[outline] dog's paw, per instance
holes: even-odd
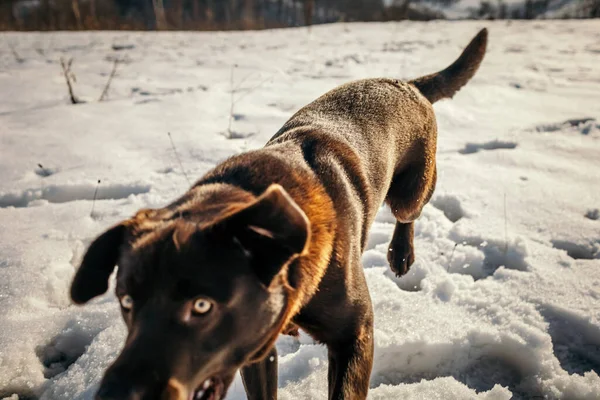
[[[407,273],[414,262],[415,258],[414,250],[412,246],[408,246],[401,249],[397,247],[390,247],[388,251],[388,259],[390,267],[395,274],[399,277]]]

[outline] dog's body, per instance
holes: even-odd
[[[331,91],[296,113],[264,148],[232,157],[201,178],[183,197],[163,209],[140,211],[135,217],[112,228],[92,244],[73,283],[72,297],[78,304],[106,291],[106,280],[115,264],[119,264],[117,295],[133,300],[137,306],[123,310],[130,333],[123,353],[106,374],[98,398],[104,399],[217,399],[222,397],[236,370],[240,367],[249,399],[276,399],[277,365],[273,343],[279,334],[294,332],[298,326],[329,348],[329,399],[366,399],[373,356],[373,311],[361,263],[369,229],[382,202],[388,203],[397,222],[388,257],[392,269],[400,275],[406,272],[414,260],[413,223],[433,193],[436,179],[436,121],[431,103],[443,97],[450,97],[472,77],[483,57],[488,34],[483,29],[454,64],[444,71],[406,83],[389,79],[372,79],[349,83]],[[168,355],[146,355],[152,343],[166,341],[198,344],[211,341],[203,330],[226,338],[190,357],[191,348],[171,348]],[[209,318],[188,312],[191,299],[206,299],[213,306]],[[198,280],[199,290],[194,283],[182,285],[189,294],[173,295],[181,292],[182,282]],[[159,323],[170,312],[184,317]],[[174,327],[194,327],[194,333]],[[153,300],[160,291],[162,300]],[[148,378],[154,372],[159,378]]]

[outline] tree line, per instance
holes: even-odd
[[[341,21],[365,21],[382,20],[385,9],[383,0],[41,0],[37,2],[18,0],[0,0],[0,28],[20,30],[71,30],[94,29],[174,30],[256,29],[305,25]]]
[[[427,5],[448,6],[458,0],[241,0],[22,0],[0,0],[0,30],[205,30],[258,29],[297,26],[344,21],[378,21],[412,19],[417,20],[444,19],[444,14]],[[548,9],[550,0],[526,0],[521,4],[513,4],[509,7],[503,0],[482,0],[479,7],[472,10],[470,18],[483,19],[532,19],[544,14]],[[574,14],[564,17],[577,18],[600,17],[600,0],[577,0],[579,6]],[[420,7],[414,4],[421,3]]]

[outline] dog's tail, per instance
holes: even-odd
[[[474,75],[483,59],[486,50],[487,40],[487,30],[485,27],[475,36],[456,61],[444,70],[433,74],[418,78],[409,82],[418,88],[421,93],[432,103],[444,98],[450,98],[464,86]]]

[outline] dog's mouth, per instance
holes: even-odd
[[[224,397],[225,391],[225,385],[222,379],[217,377],[213,377],[206,380],[197,388],[191,393],[189,400],[220,400]]]

